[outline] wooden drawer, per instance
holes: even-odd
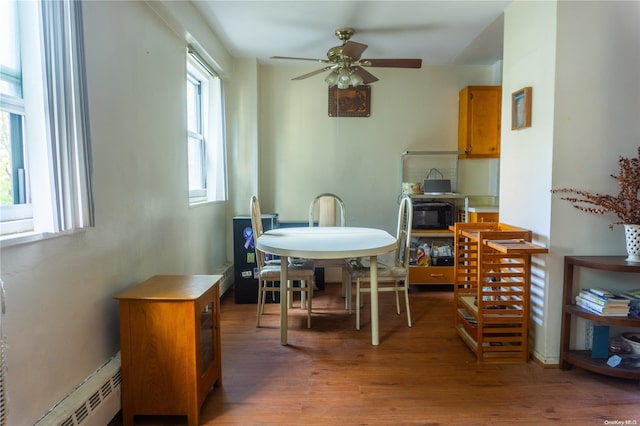
[[[409,278],[410,284],[452,284],[454,279],[454,266],[432,266],[428,267],[424,266],[410,266]]]

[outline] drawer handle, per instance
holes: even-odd
[[[442,278],[446,275],[442,274],[430,274],[431,277],[436,278]]]

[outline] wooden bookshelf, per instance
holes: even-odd
[[[561,369],[566,370],[574,366],[601,374],[615,377],[640,380],[640,368],[611,367],[606,363],[608,359],[591,358],[591,351],[571,349],[571,331],[572,321],[576,318],[582,318],[603,325],[640,328],[640,320],[629,317],[603,316],[583,308],[575,304],[575,297],[579,290],[579,286],[574,287],[574,274],[576,267],[580,267],[612,272],[640,273],[640,264],[626,262],[624,256],[565,256],[564,263],[563,303],[561,337],[560,360]]]

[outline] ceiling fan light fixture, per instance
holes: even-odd
[[[351,75],[350,80],[352,86],[355,87],[359,86],[363,84],[363,79],[358,73],[354,71]]]
[[[351,86],[356,87],[364,84],[363,77],[352,68],[342,68],[339,70],[333,70],[326,76],[324,80],[328,86],[336,86],[340,89],[346,89]]]
[[[334,70],[332,70],[326,77],[324,80],[328,85],[329,86],[333,86],[337,84],[338,78],[338,73]]]
[[[337,85],[339,89],[344,89],[348,88],[351,82],[351,75],[348,69],[344,68],[342,68],[339,72],[338,80],[337,81]]]

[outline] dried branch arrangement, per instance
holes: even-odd
[[[576,209],[586,212],[596,214],[614,213],[619,220],[610,224],[610,228],[617,224],[635,224],[640,225],[640,147],[638,147],[638,157],[630,159],[620,157],[619,162],[620,169],[617,176],[611,174],[611,177],[617,180],[620,191],[617,196],[603,195],[586,191],[573,189],[553,189],[552,193],[573,194],[576,196],[565,196],[560,199],[571,202]]]

